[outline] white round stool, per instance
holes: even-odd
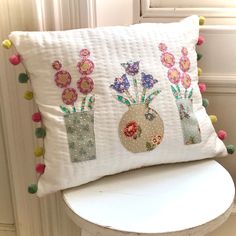
[[[200,236],[205,235],[218,227],[227,219],[231,212],[234,198],[235,191],[234,184],[230,175],[220,164],[213,160],[206,160],[187,163],[163,165],[145,168],[140,169],[106,177],[91,183],[75,188],[63,191],[62,194],[68,215],[82,230],[82,236],[168,236],[185,236],[189,235]]]

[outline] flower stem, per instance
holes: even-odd
[[[86,100],[86,96],[85,96],[82,101],[81,106],[81,111],[84,111]]]
[[[124,92],[130,100],[132,103],[136,103],[136,102],[131,95],[128,90],[124,90],[126,91]]]
[[[94,96],[92,95],[89,99],[88,103],[88,107],[91,111],[93,108],[93,107],[95,100]]]
[[[184,99],[185,98],[187,98],[187,89],[185,89]]]
[[[145,102],[146,92],[146,88],[143,88],[142,96],[141,99],[141,103],[144,103]]]
[[[133,82],[135,91],[136,103],[140,102],[139,101],[138,90],[138,85],[137,80],[135,76],[133,76]]]

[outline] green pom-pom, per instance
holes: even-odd
[[[29,79],[28,75],[25,73],[20,73],[18,77],[18,78],[19,83],[27,83],[27,82]]]
[[[202,54],[198,53],[197,54],[197,59],[198,61],[204,56]]]
[[[46,136],[46,132],[45,129],[40,127],[41,128],[36,128],[35,131],[35,136],[38,138],[44,138]]]
[[[203,99],[202,102],[202,104],[206,109],[209,105],[209,100],[207,99]]]
[[[235,151],[235,146],[233,145],[229,145],[226,147],[227,149],[228,154],[233,154]]]
[[[38,188],[39,187],[35,184],[32,184],[28,186],[28,192],[31,194],[35,194],[37,192]]]

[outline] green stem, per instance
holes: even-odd
[[[138,90],[138,85],[137,80],[135,76],[133,76],[133,82],[135,91],[136,103],[140,102],[139,101]]]
[[[146,92],[146,88],[143,88],[142,96],[141,99],[141,103],[144,103],[145,102]]]
[[[84,111],[86,100],[86,96],[85,96],[82,101],[81,106],[81,111]]]
[[[91,110],[92,110],[94,105],[95,99],[93,95],[89,98],[88,104],[88,108]]]
[[[128,90],[124,90],[126,91],[124,92],[128,98],[129,98],[132,103],[136,103],[136,102],[131,95]]]

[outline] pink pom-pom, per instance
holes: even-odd
[[[197,45],[202,45],[203,44],[205,40],[203,36],[201,34],[198,39]]]
[[[42,163],[38,164],[37,164],[35,168],[35,171],[39,174],[43,174],[45,170],[45,166],[46,168],[45,164],[40,164]]]
[[[226,139],[227,138],[227,134],[224,130],[220,130],[219,132],[218,130],[218,138],[222,140]]]
[[[201,93],[204,93],[206,90],[206,84],[204,83],[199,83],[198,85]]]
[[[15,54],[9,57],[10,64],[11,63],[13,65],[17,65],[21,62],[21,58],[19,54]]]
[[[39,112],[37,112],[32,115],[32,120],[35,122],[40,122],[41,120],[41,113]]]

